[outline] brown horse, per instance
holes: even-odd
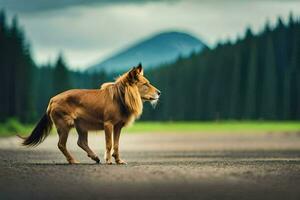
[[[136,119],[142,114],[143,102],[148,101],[155,103],[159,99],[160,91],[150,84],[148,80],[143,75],[143,69],[140,63],[137,67],[135,67],[121,76],[114,82],[106,83],[102,85],[100,89],[94,89],[90,90],[80,89],[69,90],[55,96],[50,100],[47,111],[32,132],[30,136],[24,138],[23,145],[31,146],[35,146],[41,143],[49,134],[53,123],[55,124],[59,137],[58,147],[65,156],[67,160],[70,164],[78,163],[66,148],[66,144],[69,132],[71,128],[75,127],[79,136],[77,144],[85,151],[90,158],[99,163],[101,159],[88,147],[88,131],[95,130],[105,130],[106,147],[105,158],[107,164],[112,164],[112,155],[117,164],[127,164],[120,158],[119,149],[119,141],[121,129]],[[113,147],[113,154],[110,153]]]

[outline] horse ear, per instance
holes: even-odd
[[[139,63],[139,65],[135,68],[137,69],[139,74],[141,75],[145,75],[144,74],[143,68],[141,63]]]
[[[137,80],[138,75],[143,75],[143,69],[141,63],[138,63],[140,64],[136,67],[134,67],[129,71],[128,76],[129,74],[129,79],[134,82],[136,80]]]
[[[135,67],[133,67],[129,72],[128,74],[130,81],[134,82],[136,79],[139,73],[138,72],[137,68]]]

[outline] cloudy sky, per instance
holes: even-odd
[[[68,64],[75,69],[83,69],[108,57],[121,49],[161,31],[176,30],[188,32],[199,38],[212,48],[219,41],[229,38],[233,40],[238,36],[242,36],[246,27],[249,26],[256,32],[260,31],[267,19],[274,25],[279,15],[286,21],[291,11],[296,16],[300,16],[300,1],[278,0],[274,1],[268,0],[222,0],[143,0],[64,0],[0,0],[0,8],[4,8],[10,17],[17,14],[20,22],[31,44],[34,58],[38,64],[54,61],[59,52],[63,52]]]

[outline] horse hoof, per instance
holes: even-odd
[[[97,156],[93,158],[91,158],[95,161],[97,161],[95,162],[99,164],[100,162],[100,160],[98,156]]]

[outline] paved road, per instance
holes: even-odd
[[[72,133],[68,142],[69,149],[81,163],[77,165],[68,165],[56,147],[57,136],[51,136],[40,146],[34,149],[20,147],[18,139],[14,137],[10,138],[0,139],[0,199],[273,199],[300,199],[300,136],[296,133],[250,133],[236,134],[217,133],[163,134],[158,133],[128,134],[123,134],[121,140],[122,157],[129,163],[125,166],[96,164],[87,157],[83,151],[76,146],[76,134]],[[104,134],[91,134],[89,140],[90,146],[103,158]]]

